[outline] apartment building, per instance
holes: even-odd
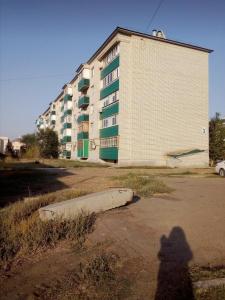
[[[61,156],[65,158],[79,159],[97,162],[109,161],[124,165],[187,166],[208,166],[209,155],[208,138],[208,55],[213,51],[208,49],[167,39],[161,31],[154,31],[152,35],[133,31],[117,27],[102,45],[90,58],[86,63],[79,66],[74,77],[68,84],[64,85],[61,92],[44,113],[37,119],[37,129],[50,127],[57,131],[61,146]]]

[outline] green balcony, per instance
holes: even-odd
[[[61,123],[64,123],[64,117],[63,115],[60,119]]]
[[[64,136],[62,140],[62,144],[64,144],[70,142],[71,142],[71,136]]]
[[[68,94],[67,93],[64,97],[64,103],[68,101],[71,101],[72,100],[72,96]]]
[[[84,96],[80,98],[79,99],[78,104],[78,108],[84,108],[88,106],[89,104],[89,97],[88,96]]]
[[[116,147],[110,147],[108,148],[100,148],[100,152],[99,155],[101,159],[106,160],[118,160],[118,148]]]
[[[119,110],[119,103],[117,102],[105,108],[103,108],[102,112],[100,114],[100,119],[108,118],[109,117],[113,115],[118,114]]]
[[[72,115],[72,110],[70,109],[68,109],[64,111],[64,117],[69,116],[67,115]]]
[[[104,138],[114,136],[118,136],[119,128],[117,124],[116,126],[112,126],[107,128],[100,129],[100,138]]]
[[[64,106],[61,106],[61,112],[64,111]]]
[[[51,111],[51,115],[56,115],[56,111]]]
[[[100,99],[102,99],[106,97],[114,92],[117,92],[115,91],[119,90],[119,79],[115,81],[110,85],[104,88],[100,91]]]
[[[89,115],[85,114],[80,115],[77,119],[77,122],[80,123],[84,121],[89,121]]]
[[[119,67],[119,62],[120,64],[119,57],[118,55],[114,60],[101,71],[101,79],[102,79],[114,70]]]
[[[63,152],[63,157],[66,158],[71,158],[71,151],[65,150]]]
[[[67,129],[72,128],[72,123],[64,123],[63,126],[64,129],[66,129],[69,128]]]
[[[78,91],[83,91],[87,89],[88,89],[88,88],[90,84],[90,80],[88,79],[83,78],[79,81],[78,86]]]
[[[56,123],[56,121],[55,120],[51,120],[51,125],[55,125]]]
[[[88,139],[89,135],[89,133],[87,132],[79,132],[77,135],[77,140],[86,139]]]

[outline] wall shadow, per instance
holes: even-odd
[[[65,183],[60,180],[60,178],[68,176],[75,173],[70,172],[66,169],[61,169],[53,168],[50,166],[42,164],[38,164],[35,168],[34,163],[27,163],[14,168],[8,168],[0,170],[0,184],[1,188],[0,197],[0,207],[3,207],[11,203],[15,202],[24,198],[24,197],[28,197],[64,189],[68,187]]]
[[[186,239],[185,233],[181,227],[174,227],[167,238],[164,234],[160,240],[161,246],[160,250],[158,254],[158,258],[160,261],[160,265],[158,275],[157,288],[155,296],[155,300],[194,300],[194,295],[191,278],[190,277],[188,264],[193,257],[193,254],[189,245]]]

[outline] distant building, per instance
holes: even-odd
[[[12,146],[14,151],[19,152],[21,151],[21,147],[22,147],[26,145],[20,141],[22,140],[19,138],[15,139],[12,141]]]
[[[79,66],[73,79],[67,84],[63,86],[62,91],[43,114],[39,117],[36,123],[38,129],[52,127],[58,134],[64,158],[81,159],[98,162],[109,161],[124,165],[190,166],[208,166],[209,159],[208,132],[208,55],[212,50],[167,39],[161,31],[154,31],[152,35],[133,31],[117,27],[86,63]]]
[[[5,154],[7,145],[9,141],[9,138],[7,137],[0,137],[0,152],[1,154]]]

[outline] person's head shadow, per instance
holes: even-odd
[[[188,243],[184,232],[182,228],[178,227],[174,227],[167,238],[164,234],[160,240],[161,245],[158,257],[160,261],[160,265],[158,275],[157,289],[156,291],[155,300],[193,300],[194,298],[192,284],[189,272],[188,264],[193,257],[192,252]]]

